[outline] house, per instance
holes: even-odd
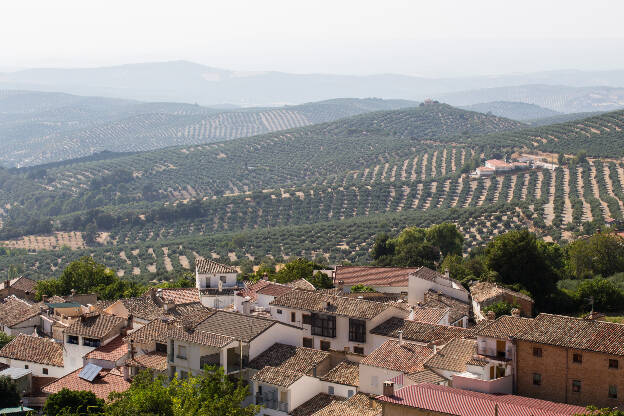
[[[421,305],[422,307],[435,308],[449,308],[448,319],[448,325],[466,328],[468,327],[468,322],[471,308],[469,303],[447,295],[443,293],[439,293],[431,289],[424,293],[424,301]]]
[[[104,345],[101,345],[94,350],[90,352],[83,357],[83,366],[90,364],[96,365],[104,369],[111,369],[123,366],[128,356],[128,345],[124,340],[121,335],[119,335]]]
[[[472,307],[475,321],[486,319],[482,309],[497,303],[504,302],[513,305],[519,309],[522,316],[529,317],[533,317],[533,312],[534,300],[529,296],[501,286],[495,283],[487,282],[477,282],[470,287],[470,291],[472,302]]]
[[[467,303],[469,302],[469,292],[462,286],[460,282],[450,278],[448,271],[443,274],[423,266],[416,271],[409,274],[408,293],[408,304],[413,305],[425,302],[425,294],[431,290],[461,301]]]
[[[377,292],[392,293],[407,293],[410,273],[418,272],[418,268],[385,267],[363,266],[336,266],[334,274],[334,286],[341,286],[345,292],[350,292],[351,287],[359,284],[371,287]]]
[[[234,309],[241,313],[248,314],[261,312],[265,312],[270,316],[270,303],[277,297],[295,289],[292,286],[281,284],[263,279],[247,285],[242,289],[236,292],[234,304]]]
[[[62,298],[55,296],[50,299],[49,300],[46,295],[40,305],[41,312],[41,324],[39,328],[40,332],[45,335],[51,337],[60,342],[63,342],[63,334],[64,330],[83,314],[90,309],[77,302],[67,302]]]
[[[343,416],[349,415],[368,416],[381,416],[381,406],[367,395],[359,393],[346,400],[340,397],[320,393],[291,412],[292,416]]]
[[[237,279],[238,271],[233,267],[221,264],[205,258],[197,258],[195,263],[196,269],[196,286],[200,291],[200,298],[203,305],[211,308],[222,309],[234,304],[235,299],[234,297],[235,291],[239,288],[237,284]]]
[[[425,369],[424,364],[427,359],[432,356],[434,352],[433,348],[415,343],[405,342],[401,336],[398,340],[388,340],[366,357],[359,364],[359,369],[360,391],[370,394],[382,394],[384,382],[402,374],[412,374],[421,371]]]
[[[330,370],[324,375],[320,377],[322,384],[322,390],[333,396],[336,396],[344,398],[349,398],[355,395],[359,389],[359,363],[346,360],[344,360]]]
[[[601,321],[548,314],[540,314],[519,330],[514,339],[517,368],[517,393],[522,395],[584,406],[590,404],[600,407],[623,407],[624,401],[624,325]]]
[[[285,415],[323,391],[323,384],[317,376],[327,373],[331,367],[331,355],[327,352],[284,344],[276,343],[252,360],[248,364],[255,403],[264,406],[264,415]]]
[[[40,308],[34,305],[29,304],[27,301],[20,299],[12,295],[0,303],[0,330],[8,335],[26,334],[29,335],[34,333],[37,327],[39,327],[41,322],[40,313]]]
[[[123,339],[128,345],[128,357],[125,362],[124,371],[125,378],[130,378],[143,370],[149,369],[158,373],[166,373],[168,366],[167,354],[168,342],[168,338],[173,326],[173,321],[169,318],[155,319],[127,336]],[[201,316],[209,312],[205,311]]]
[[[430,323],[413,321],[394,317],[387,320],[370,330],[371,345],[378,347],[389,339],[398,340],[401,336],[404,340],[423,345],[436,345],[441,346],[456,338],[464,338],[473,336],[473,331],[459,327],[432,324]]]
[[[21,299],[32,301],[34,301],[36,293],[36,281],[22,276],[17,278],[0,282],[0,300],[4,299],[10,296],[15,296]]]
[[[335,295],[318,291],[313,292],[296,289],[276,298],[271,304],[271,316],[278,321],[292,325],[302,329],[302,343],[304,347],[326,350],[348,351],[357,354],[367,354],[373,351],[376,347],[371,344],[368,334],[371,329],[392,317],[406,318],[409,314],[407,310],[388,304],[381,303]]]
[[[492,176],[495,174],[496,170],[492,168],[486,167],[477,167],[472,176],[479,178],[483,177]]]
[[[383,416],[421,416],[444,415],[467,416],[515,416],[519,415],[546,416],[571,416],[585,413],[585,408],[581,407],[511,395],[494,395],[462,390],[446,386],[425,383],[405,387],[395,390],[393,385],[389,384],[383,395],[375,398],[383,406]]]
[[[64,389],[93,392],[97,398],[108,401],[111,392],[122,393],[130,388],[130,382],[126,380],[121,372],[117,369],[103,369],[96,366],[81,368],[54,381],[42,388],[43,392],[49,395],[57,393]],[[90,372],[85,370],[93,370]]]
[[[227,374],[237,373],[245,369],[247,363],[263,352],[276,342],[297,346],[301,344],[301,329],[278,321],[219,310],[193,320],[189,318],[168,325],[167,346],[169,375],[176,373],[183,378],[187,374],[196,374],[202,372],[205,365],[221,365]]]
[[[15,338],[3,347],[0,351],[0,362],[6,364],[11,367],[28,369],[32,371],[32,376],[49,377],[61,377],[71,371],[65,365],[64,352],[63,345],[52,340],[29,335],[19,334]]]
[[[24,392],[28,395],[32,390],[32,370],[23,368],[15,367],[9,367],[0,371],[0,378],[5,377],[11,378],[12,382],[16,384],[17,391],[21,393]]]
[[[514,169],[514,166],[511,164],[499,159],[491,159],[485,161],[485,167],[488,168],[493,169],[497,173],[502,172],[506,172],[510,171]]]

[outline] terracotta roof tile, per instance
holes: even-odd
[[[419,371],[409,374],[405,376],[411,380],[415,383],[419,384],[420,383],[431,383],[435,384],[440,383],[447,381],[446,379],[433,371],[428,369],[424,369],[426,370]]]
[[[12,327],[36,316],[40,314],[40,309],[36,306],[32,305],[25,301],[13,296],[9,296],[4,302],[0,303],[0,325]]]
[[[115,362],[127,354],[128,350],[128,345],[121,336],[117,336],[112,340],[105,345],[101,346],[90,352],[84,357],[88,359],[105,360]]]
[[[335,286],[339,281],[343,281],[345,285],[350,286],[357,284],[361,284],[371,286],[408,287],[409,273],[416,273],[420,268],[381,267],[365,266],[336,266],[334,281]]]
[[[144,354],[138,354],[131,358],[127,360],[125,364],[129,366],[148,369],[152,369],[157,371],[162,372],[167,370],[167,354],[163,352],[158,352],[155,351]]]
[[[199,294],[199,290],[196,288],[180,288],[176,289],[162,289],[160,292],[164,301],[174,302],[176,304],[183,304],[196,303],[200,302]]]
[[[277,298],[271,302],[271,305],[315,312],[319,312],[345,316],[362,319],[371,319],[377,316],[392,306],[387,304],[321,293],[317,291],[313,292],[296,289]],[[326,305],[329,301],[329,307]]]
[[[500,286],[495,283],[487,282],[477,282],[470,287],[470,291],[473,301],[480,303],[494,299],[504,294],[508,294],[512,296],[533,302],[531,297],[522,293]]]
[[[293,416],[310,416],[326,407],[336,400],[339,400],[335,396],[324,393],[319,393],[292,411],[291,414]]]
[[[498,405],[498,416],[570,416],[585,413],[585,408],[578,406],[557,403],[511,395],[492,395],[425,383],[408,386],[395,391],[393,396],[378,396],[377,400],[384,402],[395,403],[400,405],[444,414],[460,416],[481,416],[485,414],[493,414],[495,405]]]
[[[322,393],[315,396],[291,412],[291,416],[349,416],[353,415],[364,416],[376,416],[381,415],[382,407],[367,396],[361,393],[359,393],[347,400],[343,398]]]
[[[304,377],[304,373],[289,371],[281,368],[266,366],[253,375],[251,379],[257,382],[261,382],[283,387],[288,387],[301,378]]]
[[[413,308],[413,311],[410,317],[413,321],[425,322],[435,324],[439,324],[446,314],[450,312],[450,308],[428,307],[421,306],[417,306]]]
[[[502,339],[506,339],[516,337],[522,333],[531,330],[534,324],[534,320],[529,318],[516,317],[507,315],[504,315],[493,321],[488,321],[475,333],[480,336]]]
[[[442,348],[437,351],[438,352],[425,362],[425,367],[451,371],[456,372],[462,372],[466,371],[466,364],[476,353],[476,341],[469,339],[456,339],[451,341]]]
[[[347,361],[343,361],[333,368],[326,374],[319,379],[328,382],[345,385],[354,386],[359,386],[359,364],[354,362]]]
[[[196,329],[235,338],[237,340],[241,339],[245,342],[249,342],[272,326],[279,323],[274,320],[252,316],[244,315],[232,312],[228,312],[219,310],[209,316],[197,325]]]
[[[157,319],[150,322],[128,335],[124,340],[128,342],[132,340],[136,343],[144,344],[154,342],[166,343],[169,335],[171,324],[159,319]]]
[[[292,287],[296,289],[307,290],[311,290],[311,291],[315,290],[315,287],[310,282],[305,279],[302,278],[289,283],[287,285]]]
[[[34,336],[20,334],[0,350],[0,357],[54,366],[59,367],[63,367],[64,363],[63,358],[63,349],[62,345],[50,339],[42,338]]]
[[[202,274],[225,273],[238,273],[238,271],[233,267],[215,262],[211,260],[203,258],[197,258],[195,262],[196,269],[197,273]]]
[[[401,345],[398,341],[388,340],[360,362],[360,364],[376,367],[385,368],[408,373],[412,373],[424,369],[423,364],[433,353],[433,349],[422,345],[405,342]]]
[[[199,310],[206,309],[197,300],[187,303],[175,303],[176,299],[180,302],[185,299],[191,297],[195,297],[192,291],[185,291],[176,298],[176,293],[175,291],[165,291],[159,292],[154,289],[150,289],[144,294],[138,297],[120,299],[119,301],[131,315],[136,318],[148,321],[159,318],[169,316],[178,317],[194,313]],[[174,302],[175,306],[169,310],[165,310],[165,299]],[[199,298],[199,290],[196,297]]]
[[[422,306],[444,308],[446,307],[450,308],[449,315],[449,320],[451,324],[463,318],[469,316],[471,307],[469,303],[464,302],[433,290],[430,290],[424,293],[424,301]]]
[[[471,330],[453,326],[439,325],[423,322],[412,321],[394,317],[387,320],[371,330],[370,333],[398,339],[399,335],[399,331],[403,331],[403,337],[405,340],[424,343],[435,342],[444,343],[456,338],[470,337],[474,334]]]
[[[248,367],[254,369],[261,369],[268,366],[312,375],[312,369],[326,359],[330,357],[330,353],[323,351],[302,347],[298,347],[279,343],[275,343],[269,348],[249,362]]]
[[[125,324],[125,319],[120,317],[96,313],[82,316],[71,324],[66,330],[66,333],[70,335],[76,335],[94,338],[101,338],[106,336],[116,329],[121,329]]]
[[[28,293],[34,293],[36,290],[36,281],[26,277],[22,276],[15,279],[11,280],[10,284],[10,288],[22,291]]]
[[[124,392],[130,388],[130,382],[126,381],[122,375],[116,371],[111,371],[103,370],[98,377],[96,377],[92,383],[79,377],[82,368],[81,368],[49,384],[43,388],[43,392],[50,394],[56,393],[65,388],[72,390],[89,391],[93,392],[98,398],[107,400],[111,392]]]

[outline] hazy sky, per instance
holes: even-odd
[[[0,2],[0,69],[47,66],[95,66],[137,62],[185,59],[212,66],[238,70],[274,70],[303,73],[312,72],[364,74],[377,73],[397,73],[437,76],[508,73],[570,68],[579,69],[609,69],[624,68],[624,1],[620,0],[324,0],[309,1],[289,0],[173,0],[169,1],[147,0],[9,0]]]

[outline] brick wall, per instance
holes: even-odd
[[[518,394],[536,398],[584,406],[592,404],[601,407],[611,407],[624,405],[624,357],[546,345],[535,344],[523,341],[518,341],[517,350],[517,388]],[[617,387],[617,399],[609,398],[609,388],[612,385]],[[581,381],[581,392],[573,392],[573,380]],[[541,374],[541,385],[534,385],[533,380],[534,373]],[[537,357],[533,355],[533,347],[542,348],[542,357]],[[618,360],[618,369],[609,368],[609,359]],[[582,363],[573,362],[574,353],[582,354]]]

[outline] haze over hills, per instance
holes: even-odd
[[[576,122],[536,128],[501,117],[462,110],[443,104],[430,104],[412,108],[368,113],[332,122],[203,145],[181,146],[127,155],[117,155],[97,161],[69,161],[57,166],[0,171],[0,201],[5,211],[1,233],[10,246],[30,248],[38,252],[10,259],[26,263],[30,275],[40,275],[88,252],[125,275],[182,268],[197,255],[234,259],[266,256],[327,256],[329,261],[366,261],[375,233],[411,225],[426,225],[446,220],[456,221],[467,238],[465,247],[468,251],[490,237],[511,228],[524,226],[553,239],[567,238],[586,221],[602,221],[606,216],[619,217],[624,211],[624,172],[614,161],[595,159],[551,171],[535,169],[486,178],[472,178],[467,174],[486,158],[521,152],[549,151],[573,154],[585,149],[592,158],[607,153],[613,158],[624,148],[624,112],[607,113]],[[100,231],[100,244],[84,249],[85,229],[92,224]],[[48,217],[54,234],[35,237],[46,221]],[[71,240],[77,250],[55,251]]]
[[[455,105],[466,105],[490,101],[524,101],[489,91],[487,99],[480,98],[468,99],[469,95],[452,96],[447,94],[456,92],[514,86],[520,86],[529,91],[527,96],[542,95],[540,85],[558,86],[565,85],[569,88],[602,86],[616,89],[609,94],[616,96],[616,105],[622,106],[622,91],[616,90],[624,87],[624,71],[556,71],[521,74],[432,79],[414,76],[387,74],[356,76],[324,74],[293,74],[278,72],[241,72],[216,68],[185,61],[146,63],[97,68],[66,68],[32,69],[0,74],[0,88],[63,92],[84,95],[116,97],[146,101],[170,101],[211,105],[228,103],[245,106],[272,106],[324,100],[339,97],[374,97],[422,100],[428,97],[437,98]],[[557,111],[567,112],[590,111],[600,109],[583,107],[583,102],[578,100],[575,104],[555,108],[545,105]],[[564,97],[573,93],[559,86],[559,90],[551,90],[549,94],[558,97]],[[600,110],[609,110],[613,100],[606,98],[606,103],[590,101],[594,105],[601,105]],[[543,105],[536,100],[534,104]],[[601,89],[603,95],[607,90]]]
[[[483,113],[490,113],[495,115],[520,121],[533,120],[561,115],[561,113],[533,104],[518,102],[497,101],[491,102],[474,104],[462,107],[459,107],[471,111],[475,111]]]
[[[259,134],[329,121],[368,112],[416,106],[417,102],[401,100],[361,99],[338,99],[279,108],[254,108],[223,110],[182,103],[150,103],[98,97],[84,97],[60,93],[31,92],[27,91],[0,91],[0,132],[5,150],[0,157],[0,163],[9,166],[25,166],[87,156],[103,150],[119,152],[143,151],[176,145],[197,144]]]

